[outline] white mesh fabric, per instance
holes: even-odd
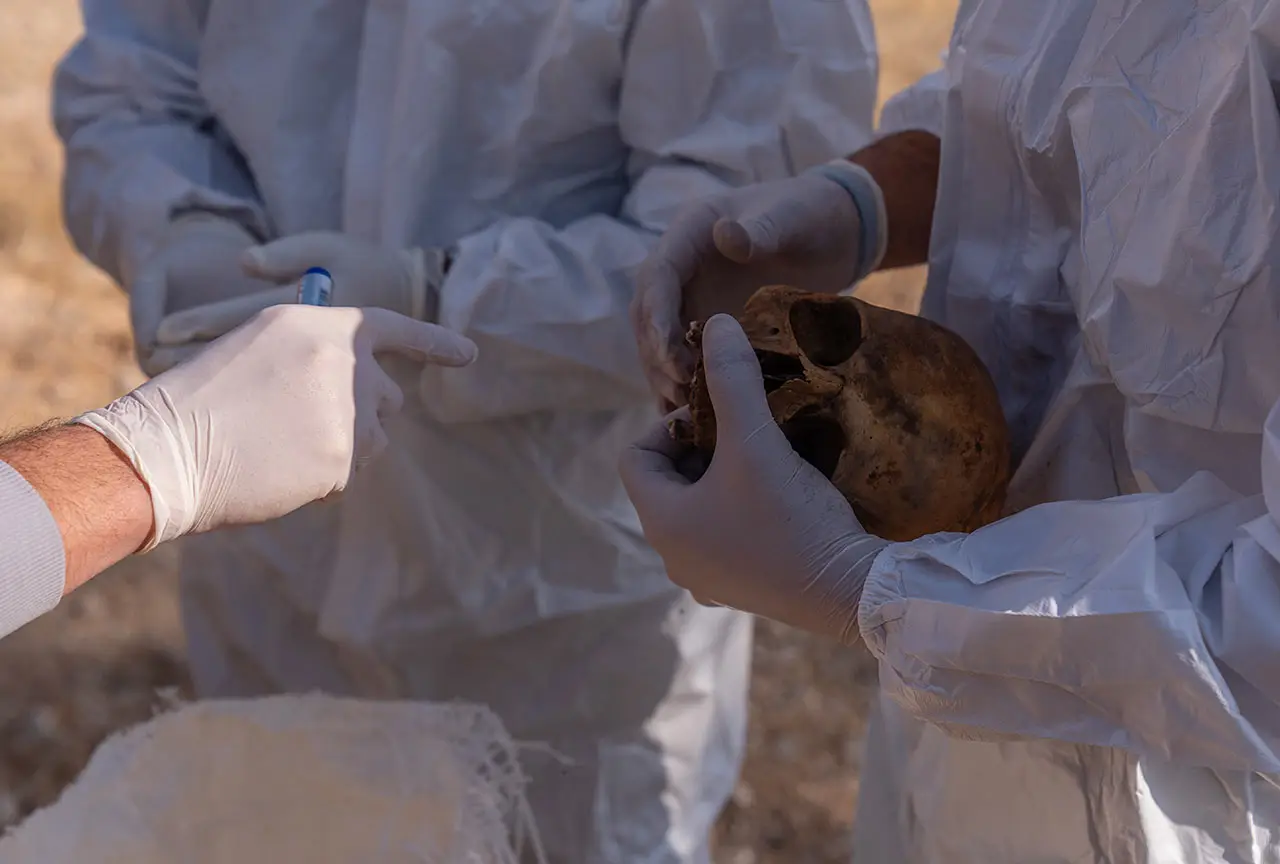
[[[494,714],[476,706],[357,701],[312,695],[189,704],[103,742],[79,779],[51,806],[36,813],[0,841],[0,861],[10,864],[242,864],[255,862],[489,864],[517,864],[519,847],[527,840],[539,859],[513,743]]]

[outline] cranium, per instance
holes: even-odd
[[[1009,477],[1010,457],[1006,423],[991,378],[979,358],[957,334],[924,319],[875,306],[852,297],[808,293],[792,286],[766,286],[753,295],[738,318],[760,361],[771,412],[795,450],[829,479],[848,500],[866,531],[901,542],[938,531],[971,531],[1000,517]],[[706,454],[714,450],[717,427],[701,363],[701,326],[695,323],[688,337],[698,357],[691,385],[691,427],[682,431]]]

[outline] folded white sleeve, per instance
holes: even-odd
[[[1040,738],[1118,747],[1196,766],[1280,772],[1280,414],[1275,409],[1267,423],[1262,459],[1263,495],[1240,497],[1208,472],[1195,475],[1173,493],[1134,495],[1093,502],[1068,501],[1037,506],[969,535],[938,535],[888,547],[875,563],[864,590],[859,622],[868,646],[880,658],[881,686],[907,711],[956,735],[974,738]]]
[[[86,32],[58,65],[53,82],[53,120],[65,147],[64,207],[67,229],[79,250],[129,291],[140,265],[173,215],[188,210],[212,212],[238,223],[256,237],[267,236],[269,222],[238,152],[220,131],[198,87],[197,70],[201,25],[207,3],[199,0],[96,0],[82,4]]]
[[[62,597],[65,581],[65,553],[60,530],[42,497],[18,472],[4,462],[0,462],[0,639],[8,635],[30,621],[53,609]]]

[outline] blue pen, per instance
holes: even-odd
[[[330,273],[322,267],[312,267],[305,272],[298,284],[297,303],[306,305],[323,306],[330,306],[332,293],[333,281]]]

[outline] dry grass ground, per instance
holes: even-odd
[[[0,279],[0,428],[12,428],[99,405],[142,380],[131,358],[124,298],[108,281],[78,258],[64,237],[58,213],[59,151],[46,117],[50,69],[80,27],[77,8],[71,0],[0,0]],[[98,741],[111,731],[147,717],[172,689],[186,686],[175,599],[173,554],[164,551],[125,563],[72,597],[57,611],[0,644],[0,827],[50,800],[76,775]],[[848,860],[848,830],[858,786],[858,763],[865,704],[876,674],[866,655],[772,626],[761,627],[756,650],[750,753],[737,795],[722,819],[717,859],[728,864],[832,864]],[[948,32],[956,0],[873,0],[883,57],[882,94],[890,93],[934,67]],[[910,272],[877,278],[860,292],[874,302],[909,309],[917,302],[922,274]]]

